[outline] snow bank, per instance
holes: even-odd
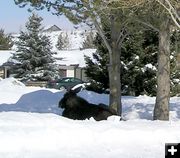
[[[24,87],[25,85],[23,83],[12,77],[8,78],[1,80],[0,85],[1,89],[2,87],[7,88],[14,86],[17,87],[17,86],[20,87]]]
[[[85,120],[86,121],[75,121],[51,114],[43,114],[15,112],[8,112],[6,113],[0,113],[0,157],[5,158],[13,158],[17,157],[30,158],[55,158],[59,157],[68,158],[91,158],[95,157],[112,158],[119,158],[123,157],[130,158],[163,158],[165,154],[165,143],[170,142],[180,142],[180,137],[179,133],[180,129],[179,123],[152,121],[143,120],[139,121],[123,121],[119,122],[115,121],[102,121],[98,122]]]
[[[37,87],[26,87],[25,85],[13,78],[3,79],[5,80],[0,81],[0,111],[20,111],[29,112],[50,113],[61,114],[62,110],[58,108],[58,103],[63,96],[66,91],[61,91],[53,89],[49,89]],[[141,96],[137,97],[127,96],[122,96],[122,104],[123,118],[126,120],[132,120],[141,119],[152,120],[153,116],[153,111],[155,103],[155,97]],[[88,102],[96,104],[103,103],[107,105],[109,104],[109,94],[99,94],[91,91],[83,90],[78,93],[78,95],[86,99]],[[180,97],[172,97],[170,100],[170,120],[176,121],[180,119]]]
[[[37,87],[27,87],[22,83],[13,78],[8,78],[1,81],[0,82],[0,112],[5,111],[16,111],[31,112],[46,113],[50,113],[61,114],[62,110],[58,108],[58,103],[63,94],[63,92],[59,94],[58,90],[48,89]]]
[[[13,78],[1,80],[0,83],[0,158],[72,158],[96,158],[100,157],[107,158],[165,158],[165,143],[180,143],[180,137],[179,133],[180,129],[180,97],[174,97],[170,99],[170,121],[152,121],[152,113],[155,101],[155,97],[141,96],[137,97],[125,96],[122,97],[123,111],[123,117],[127,119],[127,121],[119,121],[119,116],[112,116],[107,119],[109,120],[97,122],[93,119],[81,121],[71,120],[61,116],[62,109],[58,109],[58,101],[62,98],[65,91],[62,91],[37,87],[27,87]],[[77,94],[93,103],[103,103],[108,104],[108,94],[99,94],[84,90]]]

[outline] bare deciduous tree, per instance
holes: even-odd
[[[149,2],[152,3],[156,2],[160,4],[168,13],[175,24],[179,29],[180,27],[180,1],[178,0],[106,0],[106,3],[118,2],[120,7],[125,8],[139,7],[139,6]]]

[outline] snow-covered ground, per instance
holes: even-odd
[[[118,117],[113,116],[104,121],[97,122],[93,119],[81,121],[67,119],[61,116],[62,110],[57,107],[60,100],[65,92],[52,89],[48,89],[36,87],[27,87],[13,78],[8,79],[0,80],[0,158],[97,158],[101,157],[106,158],[165,158],[165,143],[176,143],[180,142],[180,98],[176,97],[171,98],[170,105],[170,121],[152,121],[152,115],[155,99],[154,97],[143,96],[135,97],[127,96],[122,98],[123,108],[123,117],[128,121],[119,121]],[[89,102],[98,103],[108,103],[108,94],[99,94],[84,90],[79,93],[80,96],[86,98]]]

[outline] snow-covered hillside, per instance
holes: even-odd
[[[89,33],[89,31],[81,30],[74,30],[72,31],[57,31],[46,33],[45,34],[50,37],[53,47],[53,50],[56,50],[57,49],[56,46],[59,34],[63,33],[62,34],[64,37],[67,33],[68,38],[70,43],[69,44],[68,50],[74,50],[82,48],[82,45],[86,37]]]
[[[0,80],[0,158],[67,158],[96,158],[100,157],[107,158],[165,158],[165,143],[176,143],[180,142],[180,137],[179,133],[180,129],[180,97],[175,97],[171,98],[170,105],[170,121],[152,121],[152,114],[155,101],[154,97],[143,96],[135,97],[128,96],[122,97],[123,111],[123,117],[128,121],[119,121],[119,117],[115,116],[110,117],[107,121],[103,121],[97,122],[93,119],[81,121],[67,119],[61,116],[62,109],[58,109],[58,103],[65,92],[57,90],[34,87],[27,87],[20,82],[13,78]],[[84,90],[79,93],[80,96],[86,98],[89,102],[96,103],[108,103],[108,94],[99,94]]]
[[[91,33],[95,34],[95,31],[83,30],[74,30],[70,31],[59,31],[45,32],[42,34],[46,34],[44,35],[49,36],[51,42],[53,47],[53,51],[57,51],[56,45],[57,43],[58,37],[61,33],[63,37],[67,35],[69,40],[69,44],[68,48],[65,49],[68,50],[76,50],[82,48],[82,45],[88,34],[89,35]],[[13,34],[13,40],[16,41],[19,35],[20,34]],[[14,51],[16,48],[15,44],[13,47]]]

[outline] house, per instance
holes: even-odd
[[[88,79],[86,75],[85,74],[85,69],[83,67],[79,67],[79,65],[77,64],[75,65],[68,65],[70,66],[63,65],[59,65],[59,73],[61,77],[75,77],[80,79],[84,81],[88,81]]]
[[[88,56],[88,57],[92,58],[93,54],[97,50],[93,49],[86,49],[84,50],[79,50],[59,51],[55,56],[56,60],[56,64],[59,65],[59,73],[61,77],[75,77],[80,79],[84,81],[88,81],[88,79],[85,73],[85,68],[86,64],[84,58],[84,56]]]
[[[15,51],[7,50],[0,50],[0,76],[1,78],[5,78],[9,77],[10,73],[9,75],[9,66],[4,64],[10,61],[9,60],[12,55],[12,53]]]
[[[50,32],[57,31],[61,31],[61,29],[56,25],[50,25],[52,26],[48,26],[44,28],[43,32]]]
[[[74,77],[84,80],[82,81],[87,81],[88,79],[86,75],[85,74],[85,66],[86,66],[84,58],[85,55],[91,57],[92,59],[92,54],[97,50],[93,49],[86,49],[84,50],[70,50],[58,51],[54,56],[56,60],[56,63],[59,67],[59,73],[61,77]],[[13,65],[13,61],[11,61],[12,54],[16,52],[14,51],[0,51],[0,76],[1,78],[5,78],[9,76],[10,75],[9,73]]]

